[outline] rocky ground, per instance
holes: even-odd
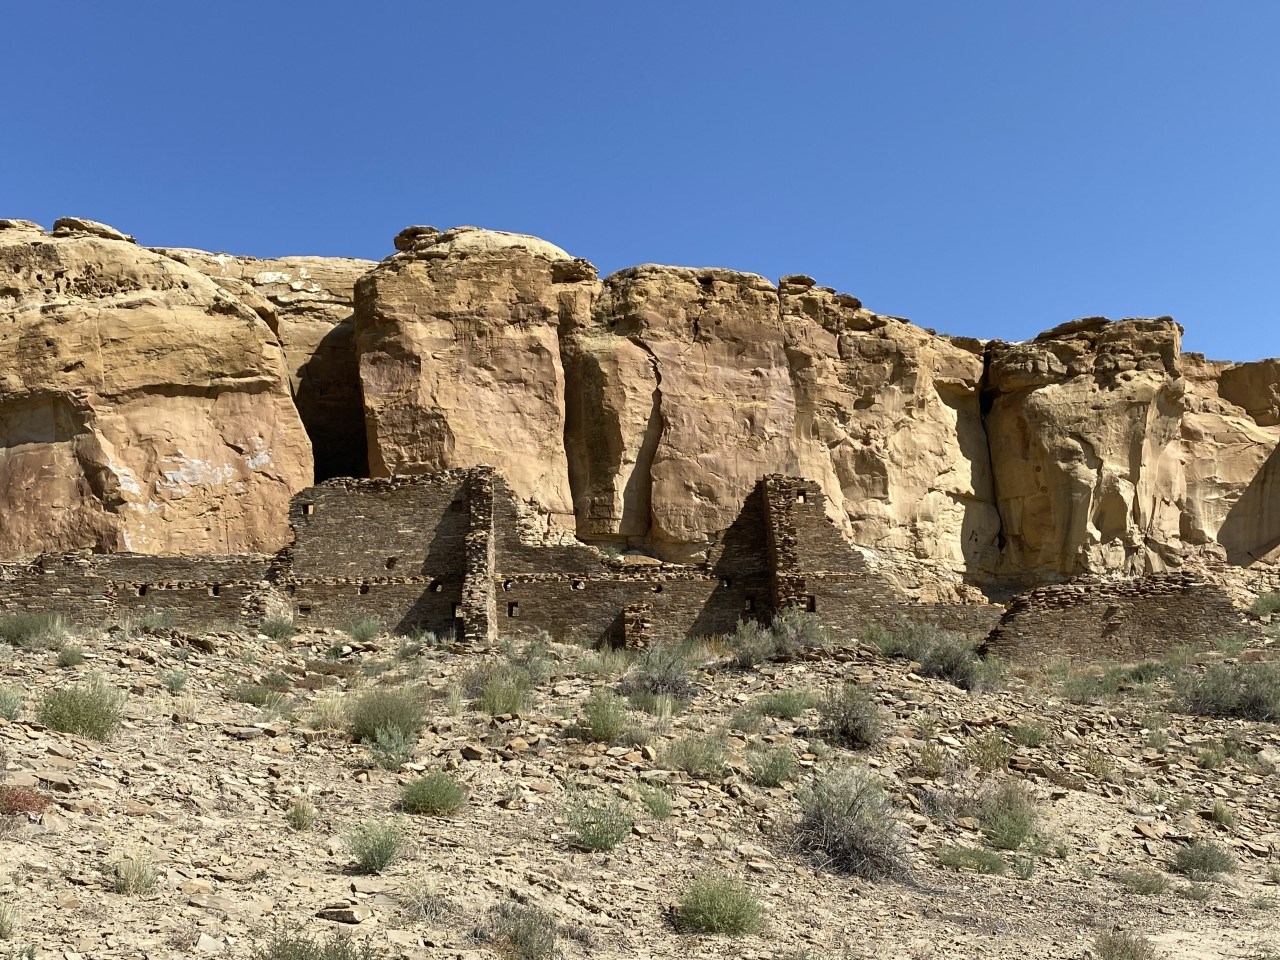
[[[597,687],[616,687],[626,662],[573,647],[468,654],[384,636],[359,644],[337,631],[311,631],[280,641],[222,631],[195,638],[171,631],[117,630],[77,636],[85,657],[0,645],[0,682],[27,698],[15,721],[0,720],[3,784],[10,797],[48,796],[48,809],[0,816],[0,904],[17,917],[4,950],[32,944],[41,958],[248,956],[276,932],[347,933],[387,957],[490,957],[496,949],[474,935],[495,905],[520,901],[549,911],[561,923],[558,949],[564,957],[981,957],[1095,957],[1098,933],[1119,928],[1147,937],[1161,958],[1262,958],[1280,952],[1280,737],[1276,725],[1189,717],[1171,709],[1169,679],[1098,684],[1051,666],[1016,672],[995,692],[970,693],[865,646],[830,649],[738,671],[714,648],[693,649],[697,692],[686,709],[666,719],[635,711],[641,745],[591,743],[576,726],[582,703]],[[869,882],[822,869],[791,843],[799,789],[850,761],[870,767],[892,798],[913,866],[909,880]],[[1034,791],[1039,813],[1036,839],[1004,857],[1003,876],[941,866],[938,850],[988,847],[974,815],[952,799],[981,792],[984,783],[1017,779]],[[393,686],[413,691],[428,702],[427,724],[409,762],[396,771],[379,768],[367,747],[322,722],[368,690]],[[817,708],[793,720],[762,718],[743,708],[767,692],[801,688],[822,693],[850,680],[870,691],[888,714],[886,734],[871,748],[854,752],[828,743]],[[671,913],[691,879],[710,869],[745,883],[764,905],[763,931],[739,939],[678,932]],[[636,784],[666,785],[673,813],[661,820],[636,801],[632,834],[610,852],[588,853],[572,845],[565,794],[636,796]],[[42,696],[95,675],[128,693],[122,725],[106,743],[55,732],[35,721]],[[530,667],[537,683],[529,706],[515,714],[489,715],[467,696],[467,674],[481,662],[513,659]],[[369,817],[402,824],[408,852],[379,875],[355,874],[345,836]],[[398,812],[401,785],[436,769],[452,771],[470,790],[466,806],[448,818]],[[665,768],[664,751],[680,735],[728,728],[726,774],[703,780]],[[1172,869],[1178,849],[1209,839],[1231,850],[1239,869],[1216,880],[1189,880]],[[799,768],[781,787],[753,784],[746,750],[763,742],[792,748]],[[110,864],[124,857],[153,864],[158,879],[151,892],[118,893]],[[1206,654],[1209,661],[1269,657],[1274,637]],[[304,796],[319,815],[312,830],[292,829],[286,811]],[[263,682],[283,692],[260,707],[241,701]],[[1164,877],[1162,892],[1138,892],[1147,868]]]

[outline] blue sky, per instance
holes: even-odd
[[[103,220],[152,243],[265,255],[304,253],[382,258],[404,224],[472,224],[539,235],[609,271],[640,262],[728,266],[772,277],[797,271],[860,297],[869,307],[951,333],[1020,340],[1072,317],[1172,315],[1188,328],[1184,348],[1238,361],[1280,354],[1276,282],[1280,275],[1280,4],[1063,0],[867,3],[664,2],[448,3],[324,2],[48,2],[5,5],[0,24],[8,83],[0,126],[0,214],[50,222],[67,213]]]

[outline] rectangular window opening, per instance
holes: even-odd
[[[809,612],[817,612],[817,606],[816,597],[813,595],[808,595],[805,599],[805,609]]]
[[[744,600],[744,612],[755,612],[755,599],[754,595],[747,595]]]
[[[507,616],[510,618],[514,618],[519,617],[520,613],[519,603],[515,601],[507,603]]]

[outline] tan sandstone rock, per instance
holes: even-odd
[[[673,560],[694,559],[728,528],[760,476],[776,472],[804,475],[823,484],[832,518],[856,543],[930,556],[957,567],[995,566],[997,528],[977,394],[983,366],[980,348],[929,333],[904,321],[875,315],[850,298],[801,277],[785,277],[780,289],[757,275],[722,270],[650,266],[623,270],[609,277],[590,324],[571,330],[564,346],[568,379],[568,446],[580,535],[592,538],[621,538]]]
[[[564,438],[564,374],[557,331],[588,313],[597,287],[594,268],[541,239],[462,226],[440,233],[425,227],[412,227],[396,238],[397,253],[383,261],[356,285],[356,334],[369,444],[370,471],[373,476],[431,472],[458,466],[493,465],[537,515],[564,530],[574,529]]]
[[[304,256],[262,259],[189,249],[160,249],[164,253],[204,273],[260,313],[276,333],[283,349],[295,402],[313,446],[317,481],[337,476],[364,476],[368,472],[367,448],[353,320],[353,291],[357,279],[376,265],[373,261],[349,258]]]
[[[112,228],[69,218],[50,236],[36,226],[8,221],[0,239],[0,429],[0,557],[79,548],[164,553],[220,553],[272,550],[286,542],[288,497],[311,482],[311,448],[290,398],[278,342],[263,319],[200,273],[140,247]]]

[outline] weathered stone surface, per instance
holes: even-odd
[[[63,220],[57,236],[9,220],[0,237],[0,433],[0,557],[79,548],[164,553],[223,553],[274,549],[286,541],[289,497],[311,481],[311,448],[289,395],[279,345],[262,318],[201,274],[159,254],[138,247],[117,231],[87,221]]]
[[[1280,431],[1259,422],[1244,407],[1221,396],[1220,383],[1241,403],[1253,403],[1265,422],[1268,406],[1264,390],[1242,386],[1259,377],[1258,365],[1215,364],[1179,352],[1181,328],[1168,318],[1114,322],[1094,318],[1067,323],[1023,344],[993,344],[989,369],[986,425],[1005,545],[1002,570],[1029,580],[1086,572],[1151,573],[1179,565],[1186,553],[1204,548],[1239,563],[1262,558],[1280,540],[1280,517],[1276,517],[1274,467],[1265,468]]]
[[[995,567],[994,540],[998,534],[977,394],[984,361],[977,346],[940,337],[899,319],[876,316],[852,299],[800,277],[785,277],[779,289],[761,277],[727,270],[642,266],[609,276],[590,324],[571,331],[564,342],[569,386],[567,436],[580,535],[645,546],[670,559],[692,559],[730,526],[739,504],[761,475],[782,471],[818,479],[827,493],[832,517],[857,543],[935,557],[951,564]]]
[[[597,287],[594,267],[537,238],[462,227],[438,234],[417,226],[397,238],[398,253],[383,261],[356,285],[356,334],[369,443],[370,473],[376,477],[486,464],[497,467],[538,517],[568,531],[574,527],[564,437],[564,375],[557,330],[587,314]]]
[[[256,310],[275,331],[283,349],[295,402],[314,449],[316,479],[367,475],[367,447],[352,315],[353,288],[358,278],[376,265],[370,260],[330,257],[292,257],[261,259],[188,249],[163,249],[165,253],[202,272]]]

